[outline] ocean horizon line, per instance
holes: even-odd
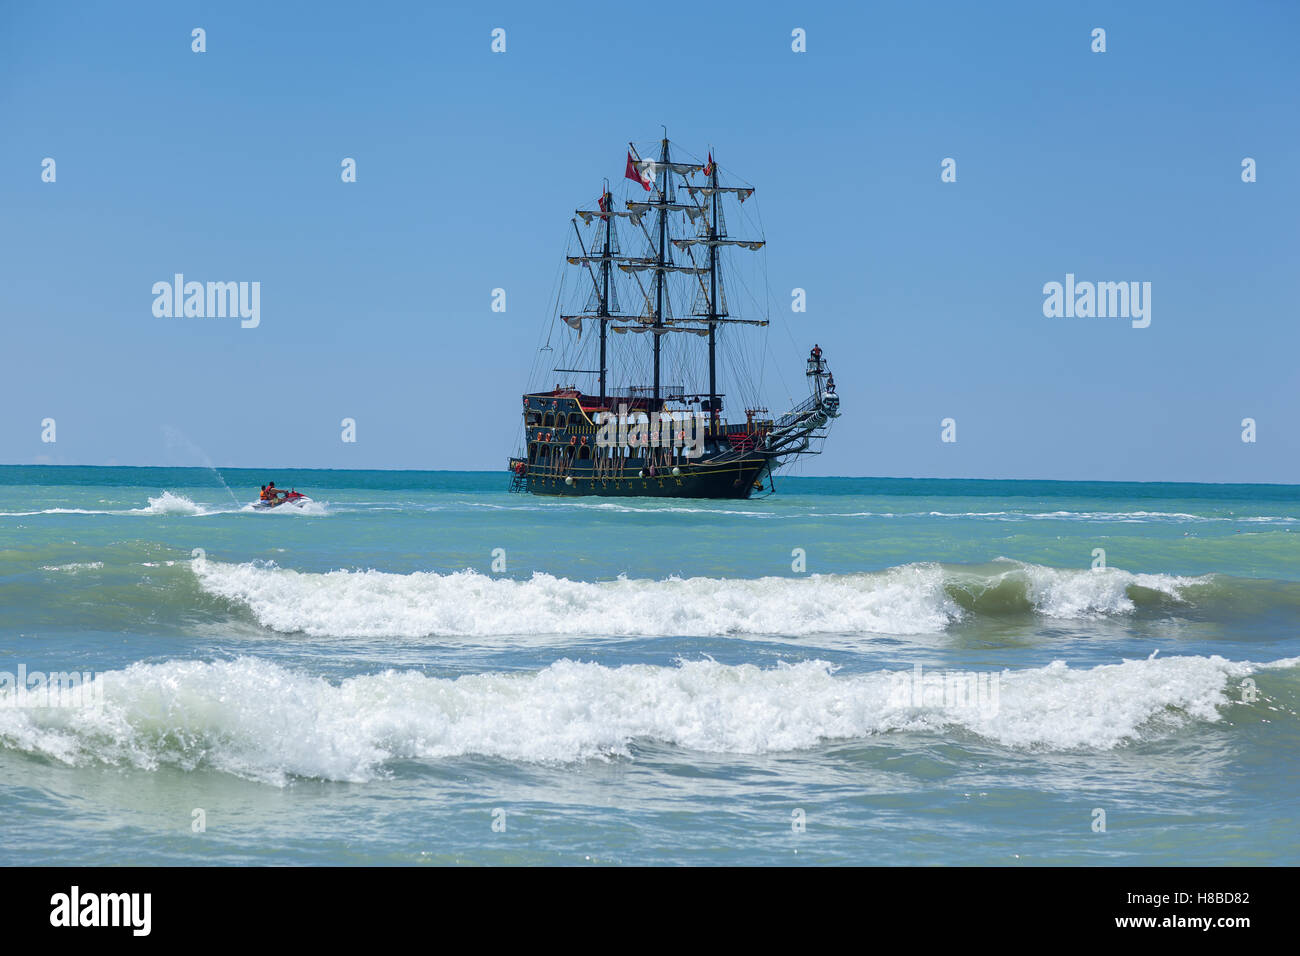
[[[784,481],[795,480],[890,481],[991,483],[1014,482],[1049,484],[1132,485],[1175,485],[1227,487],[1300,488],[1300,483],[1219,481],[1172,479],[1107,479],[1079,478],[930,476],[874,475],[778,475]],[[103,464],[0,463],[0,469],[34,468],[47,469],[150,470],[207,471],[315,472],[468,475],[507,474],[505,469],[342,467],[283,465],[253,466],[239,465]]]

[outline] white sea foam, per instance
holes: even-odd
[[[203,590],[248,608],[262,626],[284,633],[302,632],[312,636],[363,637],[486,636],[532,634],[587,634],[607,636],[665,636],[863,634],[937,634],[969,612],[996,613],[1032,610],[1054,619],[1132,613],[1131,587],[1146,588],[1178,601],[1184,586],[1208,580],[1117,571],[1065,570],[1019,564],[995,573],[948,570],[937,564],[911,564],[873,573],[741,579],[699,577],[581,582],[538,572],[523,581],[491,577],[469,570],[453,573],[420,572],[401,574],[373,571],[298,572],[261,563],[231,564],[204,560],[191,565]]]
[[[248,607],[263,626],[282,632],[304,632],[313,636],[365,637],[478,636],[521,634],[684,635],[858,633],[928,633],[940,631],[961,612],[943,593],[944,573],[937,565],[909,565],[874,574],[747,579],[671,578],[664,580],[619,579],[591,584],[539,573],[524,581],[490,577],[476,572],[395,574],[370,570],[306,573],[260,564],[229,564],[210,561],[195,562],[192,568],[204,590]]]
[[[246,512],[264,515],[270,515],[277,514],[321,516],[329,513],[328,503],[314,500],[304,502],[279,505],[273,508],[258,508],[252,503],[244,505],[240,510]]]
[[[487,502],[468,502],[469,507],[509,510],[537,511],[544,508],[583,509],[621,513],[679,513],[724,515],[780,519],[799,519],[809,517],[907,519],[938,518],[988,520],[1004,522],[1017,522],[1030,520],[1131,523],[1189,523],[1247,521],[1267,523],[1296,523],[1298,519],[1281,516],[1262,516],[1250,518],[1235,518],[1231,516],[1138,510],[1130,511],[1081,511],[1059,510],[1045,512],[1017,510],[946,512],[936,510],[898,513],[858,510],[846,512],[834,512],[790,510],[762,510],[703,505],[671,505],[653,501],[599,501],[595,502],[556,500],[518,505],[503,505]]]
[[[1263,665],[1192,656],[1132,661],[1077,670],[1058,662],[1042,668],[1000,672],[997,708],[957,710],[899,699],[897,673],[839,675],[824,661],[765,668],[701,660],[671,666],[635,665],[613,667],[563,660],[530,674],[478,674],[449,680],[393,670],[334,683],[255,658],[212,663],[192,661],[139,664],[95,678],[105,682],[102,708],[93,709],[19,709],[0,705],[0,745],[75,765],[109,764],[145,768],[212,769],[281,785],[293,776],[362,782],[383,774],[387,761],[481,755],[522,762],[566,762],[631,754],[635,741],[654,741],[702,753],[760,754],[813,748],[829,741],[860,739],[903,732],[953,739],[978,738],[1019,750],[1101,750],[1168,736],[1195,721],[1215,721],[1240,699],[1233,682],[1264,668],[1295,668],[1300,658]]]
[[[89,509],[56,507],[31,511],[0,513],[4,517],[75,514],[86,515],[174,515],[195,516],[219,513],[219,511],[200,506],[187,497],[164,490],[160,496],[148,498],[148,505],[144,507],[119,510]]]
[[[158,515],[172,515],[195,516],[210,513],[207,509],[203,508],[187,497],[164,490],[160,496],[147,498],[149,503],[146,508],[134,509],[137,513],[146,513]]]
[[[96,561],[94,562],[77,562],[61,565],[46,565],[41,567],[41,570],[74,573],[83,570],[97,570],[103,568],[103,562]]]
[[[1124,512],[1102,511],[1081,512],[1059,510],[1050,512],[1010,511],[972,512],[948,512],[936,511],[901,513],[868,511],[788,513],[781,517],[881,518],[915,519],[920,518],[972,519],[1005,522],[1016,522],[1029,520],[1128,523],[1175,523],[1247,522],[1284,525],[1300,523],[1300,519],[1286,516],[1268,516],[1238,517],[1230,515],[1201,515],[1179,512],[1138,511]]]
[[[145,507],[121,509],[91,509],[56,507],[37,510],[16,512],[0,512],[0,517],[10,517],[48,515],[100,515],[115,516],[138,515],[173,516],[204,516],[227,513],[233,509],[227,507],[223,508],[198,504],[185,495],[165,490],[158,496],[147,496],[148,503]]]

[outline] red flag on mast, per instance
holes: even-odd
[[[703,174],[706,176],[711,176],[713,171],[713,159],[710,151],[708,155],[708,161],[703,169]]]
[[[631,151],[629,149],[624,177],[639,182],[646,191],[651,191],[651,183],[655,180],[654,162],[635,160]]]

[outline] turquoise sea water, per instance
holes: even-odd
[[[1294,864],[1300,861],[1300,486],[778,478],[778,495],[750,502],[553,500],[508,494],[506,474],[27,467],[0,467],[0,855],[3,863],[477,863]],[[18,672],[93,674],[90,687],[58,699],[18,698]],[[307,509],[255,512],[246,506],[267,478],[312,495]]]

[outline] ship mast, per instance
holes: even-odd
[[[709,440],[713,440],[719,410],[718,405],[716,374],[716,334],[718,314],[717,299],[717,243],[709,243],[710,296],[708,326],[709,407],[710,411],[706,433]],[[710,238],[716,240],[718,236],[718,190],[717,163],[710,150],[710,184],[713,188],[711,197],[712,213],[709,229]]]
[[[661,145],[660,167],[662,171],[662,178],[658,184],[659,192],[658,228],[659,238],[656,259],[656,305],[653,338],[653,395],[655,402],[659,403],[661,384],[661,347],[662,333],[658,331],[663,328],[664,311],[663,306],[667,240],[667,205],[668,201],[667,186],[671,172],[668,168],[669,154],[668,140],[665,132]]]
[[[599,395],[601,407],[605,406],[606,398],[607,368],[607,335],[609,316],[609,293],[611,273],[611,234],[613,217],[606,214],[603,218],[605,232],[601,266],[602,282],[599,315]],[[607,212],[612,209],[612,198],[606,182],[603,194],[602,206]]]

